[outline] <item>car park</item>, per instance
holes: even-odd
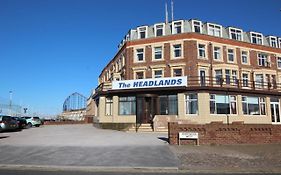
[[[12,117],[12,119],[16,120],[18,125],[18,129],[23,129],[27,126],[27,122],[24,118],[18,117]]]
[[[18,127],[17,121],[12,118],[11,116],[5,115],[1,115],[0,118],[0,131],[9,131],[16,130]]]
[[[42,124],[40,118],[38,117],[23,117],[26,121],[27,122],[27,126],[30,127],[34,126],[37,127],[38,127]]]

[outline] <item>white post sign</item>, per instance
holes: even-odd
[[[189,139],[196,140],[196,145],[199,146],[199,136],[198,132],[179,132],[178,144],[180,145],[180,140],[183,139]]]

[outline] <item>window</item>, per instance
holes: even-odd
[[[177,115],[178,113],[178,104],[177,95],[161,95],[163,96],[159,96],[160,110],[160,115]]]
[[[232,75],[233,85],[237,85],[238,83],[237,75],[237,71],[236,70],[232,70]]]
[[[172,23],[172,34],[178,34],[183,32],[182,27],[183,22],[181,21],[176,21]]]
[[[173,57],[176,58],[183,56],[182,55],[182,48],[181,44],[175,44],[177,45],[173,45]]]
[[[234,49],[228,49],[228,62],[234,62]]]
[[[214,60],[221,60],[221,48],[219,47],[214,47]]]
[[[144,72],[142,71],[140,72],[136,72],[136,79],[144,79]]]
[[[216,84],[218,85],[222,84],[223,80],[222,75],[222,70],[221,69],[219,70],[215,70],[215,74]]]
[[[173,77],[183,76],[182,75],[182,68],[177,68],[173,69]]]
[[[186,99],[185,103],[186,101],[186,114],[198,114],[198,99],[197,94],[186,94],[185,99]]]
[[[237,114],[237,101],[236,96],[231,95],[227,96],[226,95],[210,94],[210,113],[213,114]]]
[[[163,76],[163,71],[161,70],[155,70],[154,73],[154,78],[162,78]]]
[[[136,49],[136,60],[137,62],[141,62],[144,61],[144,49],[142,48],[138,49]]]
[[[202,33],[202,25],[201,21],[193,20],[192,21],[192,31],[198,33]]]
[[[226,84],[228,84],[229,85],[231,81],[230,78],[231,80],[230,70],[229,69],[225,69],[225,76]]]
[[[268,55],[267,54],[259,53],[258,56],[258,65],[261,66],[267,67],[271,65],[269,63],[268,60]]]
[[[265,98],[258,97],[242,96],[242,104],[243,114],[248,115],[264,115],[266,114],[265,103]]]
[[[127,97],[119,97],[119,115],[135,115],[136,111],[136,100],[134,96],[129,96]]]
[[[241,29],[229,28],[229,35],[230,39],[232,39],[242,41],[243,40],[242,35],[243,33]]]
[[[241,58],[242,64],[248,64],[248,52],[246,51],[242,51],[241,54]]]
[[[139,27],[137,28],[138,34],[138,39],[148,38],[147,37],[147,26],[143,26],[145,27]]]
[[[207,27],[208,25],[208,34],[214,36],[221,37],[222,34],[221,29],[222,27],[220,25],[212,24],[208,23]]]
[[[251,41],[252,43],[257,44],[261,44],[262,46],[263,42],[263,35],[259,33],[251,32],[250,31]]]
[[[113,115],[112,114],[112,108],[113,102],[112,97],[106,97],[106,103],[105,107],[106,107],[105,111],[107,116]]]
[[[281,68],[281,57],[277,57],[277,66],[280,70]]]
[[[255,77],[255,87],[258,88],[263,88],[264,84],[264,81],[263,74],[256,74]]]
[[[205,45],[203,44],[199,44],[198,47],[199,57],[204,58],[206,57],[206,50],[205,52],[206,48],[205,50]]]
[[[269,36],[269,42],[271,47],[279,48],[278,47],[277,40],[277,37],[271,36]]]
[[[242,73],[242,86],[244,87],[248,87],[249,77],[248,73]]]
[[[164,28],[165,24],[164,23],[162,24],[156,24],[154,27],[155,36],[158,37],[156,36],[161,36],[165,35],[165,29],[164,31],[165,27]]]
[[[154,47],[154,59],[157,60],[161,60],[163,58],[162,55],[162,47]]]
[[[279,44],[279,48],[281,48],[281,38],[278,38]]]

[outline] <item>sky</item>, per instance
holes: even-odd
[[[165,21],[165,1],[170,5],[170,0],[144,0],[140,1],[124,0],[104,0],[100,1],[94,0],[0,0],[0,99],[9,99],[9,91],[12,91],[13,104],[18,104],[40,114],[51,115],[61,113],[64,100],[72,93],[78,92],[88,97],[97,85],[99,75],[103,68],[113,57],[117,52],[117,46],[129,30],[138,26],[147,25]],[[174,0],[174,19],[198,19],[204,22],[211,22],[223,25],[224,27],[231,26],[241,28],[245,31],[253,31],[260,32],[266,35],[273,35],[281,37],[281,0],[237,0],[233,1],[219,0]]]

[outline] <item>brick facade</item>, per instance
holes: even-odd
[[[195,124],[180,124],[176,122],[172,122],[168,124],[168,131],[169,143],[173,145],[177,145],[179,140],[178,136],[179,132],[185,132],[189,131],[194,132],[199,132],[199,140],[200,144],[208,144],[206,145],[215,144],[266,144],[281,143],[281,125],[259,124],[245,124],[237,122],[229,125],[220,123],[212,123],[203,125]],[[196,140],[181,140],[180,143],[183,144],[194,144]]]

